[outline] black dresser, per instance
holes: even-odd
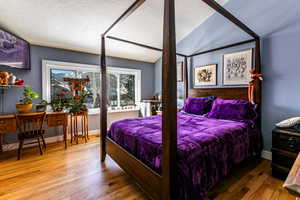
[[[293,165],[294,162],[300,150],[300,132],[298,132],[292,129],[281,129],[275,128],[272,132],[272,174],[273,176],[281,179],[285,179]]]

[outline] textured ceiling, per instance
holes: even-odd
[[[32,44],[68,49],[98,54],[100,49],[100,36],[135,0],[25,0],[0,0],[0,25],[6,29],[27,40]],[[163,0],[146,0],[146,2],[129,17],[112,30],[109,34],[118,37],[160,48],[162,47],[163,13]],[[176,33],[178,42],[191,32],[214,12],[200,0],[176,0]],[[151,62],[155,62],[161,55],[161,53],[127,44],[115,41],[109,40],[107,44],[107,54],[112,56]],[[222,5],[229,0],[217,0]]]

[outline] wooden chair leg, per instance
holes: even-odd
[[[87,127],[85,126],[87,126],[86,121],[86,117],[84,114],[83,119],[83,125],[84,129],[83,127],[84,133],[85,143],[87,143],[88,137]]]
[[[46,144],[45,140],[44,135],[41,135],[42,140],[44,149],[46,149]]]
[[[87,142],[86,126],[85,115],[82,115],[81,120],[82,132],[82,136],[85,141],[86,144]]]
[[[24,142],[24,141],[22,138],[19,142],[18,155],[18,160],[20,160],[23,146]]]
[[[72,145],[73,141],[73,118],[71,114],[70,118],[71,126],[71,131],[70,129],[71,134],[71,138],[70,142]]]
[[[83,140],[84,138],[83,139],[84,134],[84,130],[83,121],[83,116],[81,116],[81,136]]]
[[[75,120],[75,125],[76,139],[76,144],[78,144],[78,136],[79,138],[78,131],[78,123],[77,118],[78,118],[76,115]]]
[[[39,145],[40,155],[43,155],[43,153],[41,145],[39,136],[38,135],[37,140]]]
[[[3,143],[3,134],[0,134],[0,151],[2,154],[3,150],[3,145],[2,147]]]
[[[85,125],[87,138],[89,141],[89,136],[88,123],[88,114],[86,114],[85,119],[86,127]]]

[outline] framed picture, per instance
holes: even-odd
[[[183,82],[183,62],[178,62],[177,65],[177,82]]]
[[[247,85],[251,79],[249,71],[252,67],[252,59],[253,51],[252,49],[248,49],[243,51],[235,52],[223,55],[223,85]]]
[[[0,29],[0,65],[10,66],[11,67],[23,69],[30,69],[30,44],[26,41],[2,29]]]
[[[203,86],[213,86],[217,85],[217,64],[210,64],[212,65],[208,65],[196,67],[194,69],[194,87]]]

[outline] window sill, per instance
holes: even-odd
[[[141,110],[139,109],[128,109],[126,110],[111,110],[107,111],[108,114],[117,113],[132,112],[136,112]],[[98,110],[96,111],[89,111],[88,115],[99,115],[100,113],[100,111]]]

